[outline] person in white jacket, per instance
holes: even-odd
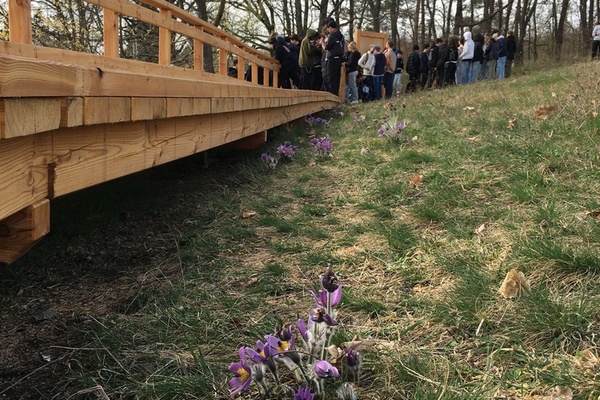
[[[471,71],[473,62],[474,54],[474,42],[472,39],[472,34],[470,31],[466,31],[463,36],[465,40],[462,50],[459,56],[459,58],[461,65],[460,72],[461,70],[461,75],[459,79],[460,84],[474,83],[471,80]]]
[[[597,23],[594,28],[592,34],[593,39],[592,50],[592,59],[600,59],[600,17],[597,21]]]
[[[370,95],[365,95],[362,97],[368,98],[372,98],[374,93],[373,80],[373,74],[375,63],[375,57],[373,53],[374,46],[376,45],[372,44],[367,52],[362,55],[358,62],[358,66],[362,69],[362,73],[364,80],[363,90],[368,90]]]

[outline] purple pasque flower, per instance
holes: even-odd
[[[318,323],[325,322],[329,326],[335,326],[339,323],[329,314],[326,311],[323,307],[317,306],[310,311],[309,316],[311,321]]]
[[[313,149],[314,153],[316,157],[321,157],[330,156],[333,151],[333,146],[330,141],[328,137],[322,137],[318,138],[316,137],[310,140],[310,144]]]
[[[263,364],[267,366],[271,372],[276,373],[277,367],[275,360],[272,356],[274,353],[271,349],[267,342],[264,343],[259,340],[257,343],[257,350],[250,348],[246,348],[246,352],[252,361],[258,364]]]
[[[321,284],[323,288],[329,292],[333,292],[337,290],[339,285],[339,282],[337,277],[333,270],[333,265],[328,262],[325,273],[321,277]]]
[[[313,400],[314,398],[314,394],[310,392],[310,388],[311,387],[308,386],[304,387],[299,387],[298,390],[293,392],[293,400]]]
[[[344,361],[347,366],[351,368],[358,368],[360,365],[360,356],[358,352],[353,348],[346,348],[348,349],[344,349],[343,358]]]
[[[240,360],[240,362],[232,363],[230,364],[228,369],[236,375],[227,383],[232,390],[229,395],[234,396],[248,389],[252,381],[251,376],[251,369],[247,362],[245,355],[246,348],[240,347],[238,351]]]
[[[285,142],[277,147],[277,155],[278,153],[280,157],[285,157],[289,159],[291,159],[295,152],[298,148],[297,146],[293,146],[289,141],[285,141]]]
[[[329,121],[325,119],[318,117],[313,117],[312,114],[308,114],[305,120],[312,128],[313,126],[321,124],[326,127],[328,125]]]
[[[319,360],[321,361],[316,362],[313,369],[317,377],[322,379],[337,378],[340,376],[338,369],[328,362],[324,360]]]
[[[298,319],[297,326],[299,332],[301,336],[305,343],[306,343],[310,340],[309,335],[309,330],[311,325],[311,321],[310,318],[308,324],[305,324],[304,320],[302,319]]]
[[[366,117],[365,115],[361,115],[355,114],[353,118],[355,122],[365,123],[367,122]]]
[[[339,285],[335,291],[331,292],[321,289],[319,290],[318,297],[313,290],[308,290],[312,295],[317,305],[321,306],[327,309],[336,307],[340,303],[342,296],[342,285]]]
[[[276,157],[274,157],[267,153],[263,153],[261,156],[261,160],[265,163],[268,168],[274,169],[276,166],[278,162],[278,158]]]

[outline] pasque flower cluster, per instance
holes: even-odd
[[[340,361],[335,365],[326,358],[333,334],[337,326],[337,308],[342,298],[342,286],[329,263],[321,277],[321,287],[317,292],[310,290],[315,302],[306,320],[300,319],[295,323],[276,328],[274,333],[265,335],[263,340],[257,340],[255,348],[243,346],[238,349],[239,361],[230,364],[229,369],[235,376],[229,380],[230,394],[234,396],[250,389],[253,382],[261,399],[286,397],[295,400],[304,400],[325,399],[332,391],[327,388],[339,383],[335,396],[339,400],[355,400],[357,396],[353,386],[346,382],[340,382],[340,368],[347,368],[351,373],[342,376],[358,378],[358,370],[360,366],[360,354],[353,349],[346,349]]]

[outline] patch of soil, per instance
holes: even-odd
[[[0,267],[0,399],[77,399],[92,398],[90,394],[80,395],[72,393],[73,388],[57,387],[57,382],[65,382],[64,376],[73,368],[77,368],[77,353],[86,347],[85,335],[98,320],[109,314],[136,312],[134,300],[141,289],[162,285],[169,280],[176,279],[180,271],[175,258],[177,251],[177,237],[185,228],[185,220],[196,211],[198,187],[206,191],[207,181],[219,181],[219,175],[227,176],[227,162],[205,171],[196,167],[180,172],[181,166],[169,166],[147,171],[52,201],[52,232],[15,264]],[[114,199],[116,191],[129,199],[122,204],[102,206],[103,198]],[[147,205],[147,197],[161,197],[161,205]],[[89,213],[96,205],[107,210]]]

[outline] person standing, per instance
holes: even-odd
[[[433,87],[437,87],[439,85],[439,81],[437,77],[437,64],[439,57],[439,49],[444,41],[440,38],[437,38],[436,41],[431,43],[431,49],[429,59],[429,79],[428,86],[429,88]]]
[[[415,44],[412,51],[407,60],[406,70],[409,76],[409,81],[406,88],[406,93],[414,92],[417,90],[418,84],[418,80],[420,68],[420,57],[418,52],[419,46]]]
[[[481,33],[477,33],[473,38],[474,44],[474,52],[473,63],[471,71],[470,82],[473,83],[477,82],[480,74],[480,69],[482,64],[484,60],[483,47],[484,38]]]
[[[592,33],[593,40],[592,49],[592,59],[600,59],[600,17],[599,17],[595,26]]]
[[[385,59],[385,70],[384,74],[383,83],[385,90],[385,98],[389,100],[392,96],[394,88],[393,85],[394,78],[394,74],[396,67],[396,55],[393,50],[394,43],[388,40],[385,45],[385,49],[384,53]]]
[[[497,79],[505,79],[505,68],[507,56],[506,41],[504,37],[501,32],[497,32],[498,54],[498,59],[496,69],[496,75]]]
[[[425,89],[427,86],[427,82],[429,78],[429,57],[431,49],[430,44],[425,43],[422,52],[420,56],[420,85],[421,89]]]
[[[328,36],[325,49],[327,53],[326,54],[328,74],[328,86],[329,92],[335,95],[339,95],[339,91],[341,75],[341,69],[345,47],[345,43],[344,38],[339,29],[337,22],[332,20],[328,22],[327,26]]]
[[[396,68],[394,74],[394,80],[393,84],[396,97],[400,96],[402,89],[402,72],[404,68],[404,64],[402,56],[402,51],[398,49],[395,51],[396,55]]]
[[[385,71],[385,66],[386,60],[385,56],[381,51],[380,45],[373,48],[373,53],[375,61],[373,72],[374,99],[374,100],[378,100],[382,99],[382,92],[383,78]]]
[[[348,49],[348,54],[346,62],[346,69],[347,81],[346,94],[345,98],[346,102],[351,104],[355,104],[359,102],[357,83],[358,71],[358,62],[361,56],[360,52],[357,49],[356,42],[350,42],[347,47]]]
[[[483,80],[491,80],[496,79],[496,69],[498,50],[498,45],[495,39],[496,34],[492,35],[492,36],[487,32],[484,37],[484,63],[485,67],[482,76]]]
[[[463,84],[473,83],[471,79],[473,65],[474,51],[475,45],[470,31],[466,31],[463,36],[464,38],[464,43],[461,54],[460,53],[459,57],[461,64],[460,73],[461,71],[461,76],[458,83]]]
[[[298,61],[300,69],[300,83],[299,85],[300,89],[312,89],[312,72],[314,65],[314,59],[313,55],[315,50],[314,42],[317,32],[314,30],[309,28],[306,33],[300,44],[299,53],[299,59]]]
[[[515,57],[517,50],[517,44],[515,36],[513,31],[508,31],[507,34],[506,41],[507,59],[505,67],[505,78],[510,78]]]
[[[450,59],[450,53],[449,40],[447,39],[442,41],[440,45],[437,59],[436,66],[438,84],[437,88],[442,88],[445,83],[445,70],[446,66]]]

